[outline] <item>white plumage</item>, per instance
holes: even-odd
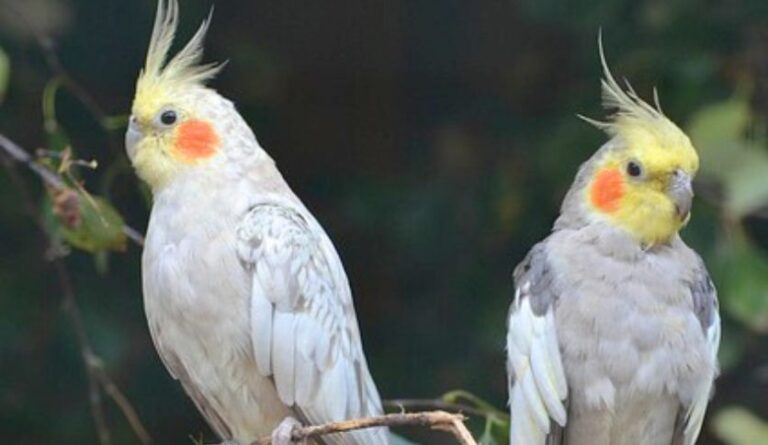
[[[199,65],[208,19],[178,55],[167,57],[179,21],[177,0],[160,0],[146,64],[139,78],[126,140],[128,153],[139,175],[151,186],[154,199],[142,261],[144,301],[150,331],[158,351],[170,373],[179,381],[218,436],[244,445],[269,434],[289,415],[311,424],[382,414],[381,402],[366,363],[348,281],[338,255],[323,229],[288,187],[276,167],[232,103],[202,83],[217,73],[218,65]],[[380,428],[327,436],[315,442],[330,445],[387,445],[387,429]]]

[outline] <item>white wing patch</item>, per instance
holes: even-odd
[[[510,430],[510,445],[543,445],[550,431],[551,419],[561,426],[565,426],[567,414],[564,404],[568,391],[556,334],[553,308],[549,307],[545,315],[539,316],[534,313],[530,304],[530,283],[525,282],[517,291],[509,317],[507,342],[511,423]]]
[[[702,427],[717,371],[716,367],[713,367],[711,377],[702,385],[687,412],[686,417],[684,433],[684,445],[694,445],[700,433]],[[720,317],[715,310],[713,322],[706,330],[707,341],[713,364],[717,362],[717,355],[719,347],[721,334],[721,328]]]
[[[273,378],[279,397],[285,405],[296,408],[297,414],[314,424],[382,414],[379,396],[366,364],[349,288],[339,259],[328,238],[316,222],[299,210],[276,204],[259,204],[247,214],[238,230],[238,252],[244,265],[252,274],[252,285],[250,313],[253,352],[259,373]],[[356,445],[361,444],[385,445],[388,430],[381,428],[330,436],[324,441],[330,444]]]

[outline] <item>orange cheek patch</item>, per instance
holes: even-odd
[[[179,125],[176,136],[175,147],[185,160],[192,161],[208,158],[214,154],[219,144],[219,140],[217,135],[211,124],[207,122],[193,119],[184,122]]]
[[[611,213],[618,209],[620,200],[624,194],[624,187],[623,178],[621,172],[615,168],[600,170],[591,188],[590,197],[593,205],[604,212]]]

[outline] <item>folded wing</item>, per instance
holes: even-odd
[[[562,443],[562,428],[568,419],[565,404],[568,391],[558,343],[554,313],[554,304],[557,297],[552,289],[551,274],[547,265],[543,244],[536,245],[526,258],[515,270],[516,287],[514,300],[509,312],[507,341],[510,412],[511,416],[510,435],[510,445],[553,445]]]
[[[382,414],[379,395],[367,367],[348,283],[338,256],[324,231],[305,210],[275,203],[254,206],[241,223],[238,232],[238,251],[244,266],[251,273],[252,285],[250,314],[253,351],[258,369],[263,375],[272,377],[281,400],[307,422],[314,424]],[[324,443],[344,445],[386,445],[387,429],[380,428],[324,437]]]

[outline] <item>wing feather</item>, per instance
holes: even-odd
[[[263,375],[267,375],[271,372],[272,366],[272,360],[271,349],[273,328],[274,306],[265,298],[251,298],[250,319],[251,337],[254,344],[253,349],[255,355],[255,359],[259,372]],[[252,294],[264,294],[265,292],[260,281],[255,276],[252,282]]]
[[[251,318],[252,348],[259,372],[272,377],[281,400],[309,423],[315,424],[381,414],[381,402],[366,364],[348,283],[336,251],[322,229],[305,209],[279,203],[265,203],[252,207],[238,229],[239,242],[238,251],[245,268],[252,273]],[[388,443],[386,429],[381,428],[330,436],[324,442],[334,445],[384,445]]]
[[[557,443],[558,438],[551,435],[555,425],[564,426],[567,420],[565,404],[568,390],[556,333],[553,290],[545,288],[549,284],[548,269],[544,264],[543,247],[536,246],[515,272],[517,284],[514,300],[509,314],[507,343],[511,421],[510,428],[510,444],[543,445],[547,443]]]
[[[716,369],[712,369],[711,379],[703,384],[697,395],[686,412],[685,421],[685,427],[683,431],[685,445],[694,445],[701,431],[709,401],[712,394],[716,375]],[[714,311],[712,324],[707,328],[706,335],[712,360],[716,361],[720,340],[721,331],[719,315]]]
[[[698,263],[693,272],[693,279],[688,283],[691,294],[694,312],[699,320],[707,343],[709,356],[708,358],[711,365],[708,376],[703,379],[690,404],[682,410],[678,417],[673,439],[673,443],[679,443],[685,445],[694,445],[701,431],[704,421],[708,404],[713,392],[714,382],[718,372],[717,361],[721,332],[721,323],[718,311],[719,306],[716,289],[702,260],[697,257]]]

